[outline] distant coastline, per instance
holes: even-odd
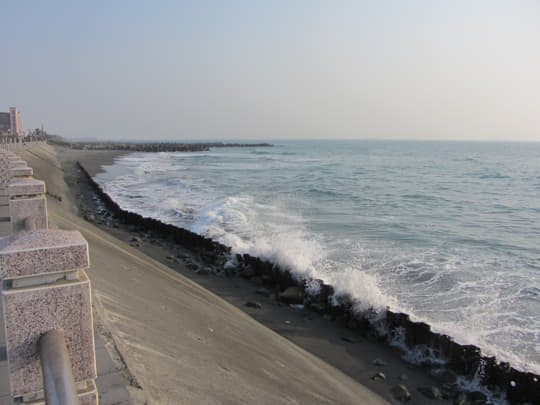
[[[274,147],[269,143],[235,143],[213,142],[192,143],[184,142],[145,142],[141,143],[133,142],[113,142],[91,141],[86,142],[82,141],[71,142],[59,137],[50,137],[49,143],[78,150],[110,150],[134,152],[194,152],[207,151],[213,148],[236,147]]]

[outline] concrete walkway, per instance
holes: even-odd
[[[112,360],[99,334],[94,330],[95,343],[96,347],[96,363],[98,376],[96,380],[99,396],[99,403],[102,405],[125,405],[133,403],[125,385],[124,381],[117,372],[115,363]],[[3,316],[0,316],[0,405],[12,405],[13,401],[10,395],[9,379],[6,348],[5,343]],[[8,200],[4,189],[0,188],[0,237],[8,236],[11,232],[11,225],[9,221],[9,209]],[[2,304],[0,299],[0,314],[3,313]]]

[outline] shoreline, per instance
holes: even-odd
[[[236,257],[239,265],[227,274],[220,274],[226,279],[254,279],[247,282],[259,286],[255,295],[256,299],[261,300],[261,291],[270,285],[278,286],[281,292],[286,291],[290,286],[289,297],[272,297],[271,303],[299,304],[299,296],[302,296],[301,303],[312,309],[314,315],[342,327],[340,339],[347,345],[354,345],[362,340],[372,341],[376,346],[401,329],[406,331],[404,341],[409,348],[425,346],[439,352],[439,357],[451,359],[443,373],[438,376],[438,382],[446,397],[455,396],[458,390],[450,387],[458,375],[465,375],[472,379],[481,367],[483,367],[485,385],[502,388],[509,387],[506,391],[508,400],[512,403],[518,403],[527,399],[535,402],[534,391],[535,387],[530,385],[535,374],[521,372],[512,368],[506,363],[497,364],[494,358],[482,357],[478,348],[474,346],[463,346],[455,343],[447,336],[431,332],[429,325],[419,322],[412,322],[406,314],[389,312],[384,326],[389,333],[385,336],[380,336],[366,318],[353,313],[351,301],[344,300],[339,307],[331,307],[328,303],[328,296],[332,294],[332,287],[321,284],[323,293],[316,297],[304,296],[304,291],[293,289],[301,287],[288,272],[277,269],[272,264],[247,255]],[[81,213],[89,220],[97,223],[106,221],[102,224],[114,231],[126,226],[128,234],[135,232],[170,233],[176,241],[172,244],[191,245],[202,260],[197,264],[192,263],[192,267],[198,269],[197,276],[203,279],[214,278],[201,273],[200,269],[209,264],[215,268],[222,267],[229,248],[183,229],[121,210],[99,187],[93,180],[92,176],[100,170],[101,164],[111,163],[114,157],[97,155],[90,159],[87,155],[84,164],[87,178],[117,219],[113,220],[110,214],[101,209],[98,215],[86,212]],[[419,366],[406,365],[409,371],[413,367],[424,373],[437,367],[433,359],[427,359]],[[253,304],[244,309],[256,318],[260,309],[255,301],[247,301],[246,304]],[[385,350],[401,356],[396,348],[385,345]],[[375,374],[370,377],[376,390],[379,384]],[[165,261],[170,264],[178,259],[168,254]],[[140,245],[140,238],[131,241],[133,245]],[[472,396],[481,399],[482,395],[477,393]],[[424,399],[430,398],[429,394],[424,394]],[[517,382],[514,387],[509,381]],[[106,226],[107,218],[111,219]]]

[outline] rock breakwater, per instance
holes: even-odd
[[[236,147],[271,147],[274,145],[267,143],[226,143],[220,142],[198,143],[162,142],[72,142],[56,138],[48,140],[50,143],[78,150],[110,150],[134,152],[198,152],[207,151],[213,148]]]

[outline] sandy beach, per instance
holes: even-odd
[[[307,310],[298,310],[261,293],[260,285],[239,277],[220,277],[202,272],[200,258],[189,249],[149,235],[143,231],[102,219],[94,211],[102,208],[76,164],[78,160],[91,175],[97,173],[103,164],[111,164],[120,151],[86,151],[47,146],[42,146],[25,152],[22,157],[34,168],[35,177],[46,181],[51,226],[60,228],[80,230],[89,242],[91,265],[88,274],[91,280],[96,324],[128,386],[135,403],[169,404],[367,404],[400,403],[397,386],[404,385],[411,394],[409,404],[425,404],[442,392],[444,377],[436,379],[421,367],[410,365],[401,359],[401,353],[374,338],[349,329],[338,319],[331,319]],[[451,398],[438,398],[436,402],[442,404],[460,403]]]

